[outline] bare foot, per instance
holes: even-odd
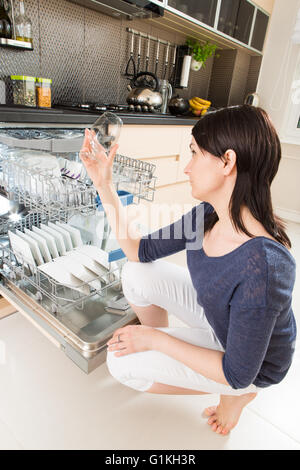
[[[236,426],[239,420],[243,408],[255,398],[257,394],[255,393],[249,393],[244,395],[238,396],[221,395],[219,405],[211,407],[205,409],[205,413],[209,418],[208,423],[211,427],[213,431],[219,434],[226,435]]]

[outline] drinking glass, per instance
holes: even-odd
[[[94,139],[91,140],[92,153],[91,157],[95,159],[95,154],[99,149],[97,143],[101,144],[105,151],[107,156],[111,147],[116,144],[120,135],[123,122],[118,116],[110,112],[105,112],[96,121],[91,128],[91,130],[94,135]]]

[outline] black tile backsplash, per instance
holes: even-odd
[[[126,31],[127,26],[178,45],[185,43],[186,35],[164,29],[146,20],[134,19],[133,21],[119,20],[64,0],[25,0],[26,12],[33,22],[33,33],[34,51],[28,51],[0,48],[0,78],[13,74],[20,75],[29,75],[53,79],[52,87],[53,105],[64,101],[81,102],[88,101],[110,103],[126,103],[128,79],[123,76],[129,56],[130,35]],[[223,94],[222,103],[227,101],[228,86],[222,87],[222,79],[210,85],[214,60],[210,58],[200,72],[191,72],[190,76],[189,89],[177,91],[183,97],[199,96],[209,98],[209,86],[218,96]],[[149,70],[154,71],[156,43],[151,41]],[[162,75],[166,47],[161,45],[158,77]],[[145,57],[146,41],[142,41],[142,56]],[[135,59],[137,59],[137,40],[135,46]],[[224,84],[233,77],[224,77]],[[252,86],[256,78],[252,76],[250,81]],[[231,93],[234,86],[234,82],[230,87]],[[142,61],[141,70],[146,62]],[[240,80],[237,87],[241,88]],[[216,67],[221,72],[222,67]],[[243,90],[238,93],[243,96]],[[232,54],[229,62],[232,63]]]

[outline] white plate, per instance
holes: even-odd
[[[107,274],[107,269],[100,264],[96,261],[88,256],[76,250],[71,252],[67,253],[68,258],[69,258],[81,264],[90,270],[96,274],[94,275],[101,276]]]
[[[82,253],[88,256],[98,263],[105,267],[108,271],[110,269],[114,271],[112,274],[114,279],[120,279],[120,276],[118,268],[118,264],[114,261],[110,263],[109,264],[108,257],[108,253],[96,246],[90,245],[85,245],[81,247],[76,249],[79,253]]]
[[[103,266],[108,270],[109,268],[108,253],[96,246],[90,245],[83,245],[83,246],[76,249],[79,253],[82,253],[88,256],[95,261]]]
[[[102,287],[101,283],[99,279],[97,279],[98,276],[93,272],[80,263],[76,260],[69,256],[65,256],[60,259],[65,262],[66,269],[74,276],[82,281],[82,282],[87,283],[92,287],[96,289],[96,290],[100,290]]]
[[[50,262],[52,259],[46,240],[42,237],[36,233],[25,228],[25,233],[34,239],[38,244],[45,263]]]
[[[72,226],[64,223],[56,222],[56,225],[66,230],[70,233],[72,241],[73,246],[74,248],[78,247],[83,246],[83,242],[82,242],[80,230],[79,230]]]
[[[38,269],[52,278],[59,283],[69,288],[77,290],[85,295],[89,295],[90,289],[88,285],[83,285],[84,283],[79,279],[71,273],[66,265],[66,261],[63,257],[55,260],[49,263],[47,263],[39,267]]]
[[[36,263],[33,257],[32,252],[28,243],[28,242],[18,236],[12,232],[8,231],[8,233],[12,250],[14,253],[18,262],[26,267],[36,267]]]
[[[66,248],[62,234],[60,233],[56,230],[44,224],[41,224],[40,226],[42,230],[46,231],[47,232],[54,237],[57,247],[58,251],[61,256],[65,255],[67,251]]]
[[[45,239],[46,242],[52,258],[57,258],[60,256],[59,255],[54,237],[47,232],[38,228],[38,227],[33,226],[32,229],[32,230]]]
[[[73,250],[73,245],[70,233],[69,232],[58,225],[51,222],[48,222],[48,226],[53,229],[60,233],[63,237],[65,245],[67,251],[69,251]]]
[[[44,262],[38,243],[32,238],[29,235],[25,234],[18,230],[16,230],[16,235],[17,235],[27,242],[29,245],[34,258],[36,262],[37,266],[44,264]]]

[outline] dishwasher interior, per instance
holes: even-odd
[[[126,258],[112,232],[96,190],[79,158],[79,153],[84,137],[84,128],[51,126],[40,128],[27,126],[17,127],[0,127],[0,243],[1,259],[0,270],[1,276],[0,293],[20,311],[31,318],[85,372],[89,373],[105,360],[106,343],[116,329],[131,323],[137,323],[137,319],[122,293],[121,274]],[[138,204],[142,200],[153,201],[156,181],[154,165],[144,161],[116,154],[113,167],[113,181],[123,205]],[[142,234],[147,233],[147,228],[139,227]]]

